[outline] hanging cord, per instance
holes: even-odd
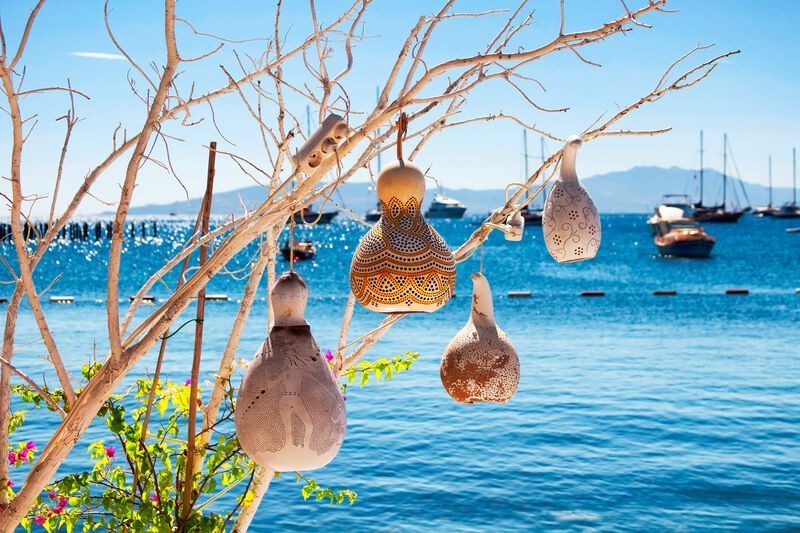
[[[408,129],[408,119],[407,115],[403,112],[401,112],[397,123],[397,144],[396,142],[397,156],[398,160],[402,160],[403,158],[402,144],[404,139],[407,137]]]
[[[294,210],[295,206],[292,193],[290,196],[291,208],[290,224],[289,247],[290,273],[294,273],[294,243],[295,221],[295,212]],[[302,210],[301,215],[302,217]]]

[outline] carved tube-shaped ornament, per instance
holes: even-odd
[[[601,226],[598,212],[588,193],[580,183],[575,168],[576,153],[582,142],[579,136],[570,136],[564,146],[559,177],[551,189],[545,204],[542,227],[546,246],[552,257],[559,263],[575,262],[595,258],[601,243]]]
[[[473,283],[473,293],[471,315],[466,325],[451,341],[445,349],[440,366],[440,376],[445,389],[454,400],[461,403],[490,402],[507,402],[515,393],[518,387],[520,375],[519,359],[516,351],[505,332],[498,327],[495,321],[490,287],[486,278],[481,273],[474,273],[472,277]]]
[[[385,166],[377,179],[377,193],[383,209],[381,217],[360,241],[353,258],[350,271],[351,289],[357,300],[368,309],[383,313],[431,312],[441,308],[453,295],[456,279],[455,260],[450,248],[436,231],[423,217],[420,209],[425,190],[424,175],[413,162],[400,159]]]
[[[248,367],[239,389],[236,405],[235,424],[240,445],[247,455],[262,467],[280,472],[299,470],[313,470],[325,466],[337,455],[345,435],[346,417],[344,401],[338,383],[312,335],[304,316],[309,291],[302,278],[297,273],[284,273],[276,282],[270,294],[275,320],[272,329]]]

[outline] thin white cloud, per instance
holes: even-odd
[[[117,54],[97,52],[70,52],[69,56],[70,55],[78,57],[107,60],[125,60],[124,56]]]

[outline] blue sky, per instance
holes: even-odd
[[[534,110],[512,90],[498,83],[481,89],[472,96],[462,118],[500,111],[511,112],[562,137],[586,128],[601,113],[610,112],[648,92],[670,62],[698,43],[717,45],[698,59],[739,48],[743,53],[723,63],[708,80],[693,89],[670,95],[626,120],[624,128],[675,128],[671,133],[658,137],[605,139],[586,144],[579,156],[579,174],[586,176],[643,165],[697,167],[699,129],[705,129],[707,166],[721,168],[722,134],[728,132],[743,179],[766,184],[767,155],[772,154],[775,185],[791,184],[791,147],[798,143],[800,77],[797,58],[800,40],[793,23],[800,18],[800,3],[788,0],[758,3],[744,0],[674,0],[669,5],[680,13],[650,15],[646,20],[653,28],[642,28],[583,49],[584,55],[604,68],[589,67],[567,52],[533,64],[524,72],[544,83],[547,93],[529,84],[529,94],[545,107],[571,107],[567,114],[546,114]],[[23,63],[27,66],[26,87],[62,84],[67,77],[93,100],[78,102],[78,114],[83,120],[76,129],[65,172],[61,203],[77,188],[84,174],[109,152],[113,130],[119,122],[130,130],[139,129],[146,109],[129,90],[127,62],[75,55],[79,52],[116,54],[103,25],[103,3],[98,0],[51,0],[41,13]],[[522,134],[519,126],[495,122],[445,131],[422,151],[417,161],[447,187],[498,188],[522,174]],[[366,109],[374,102],[375,88],[384,81],[401,42],[418,17],[436,11],[438,2],[376,0],[365,19],[367,39],[355,48],[355,67],[344,83],[355,109]],[[217,123],[233,145],[221,138],[208,121],[191,129],[170,125],[168,132],[184,140],[173,147],[171,160],[191,196],[200,196],[204,184],[205,144],[215,138],[222,149],[240,153],[266,165],[255,126],[235,94],[215,104]],[[68,108],[63,93],[30,96],[23,101],[23,113],[38,113],[38,123],[25,148],[23,192],[49,195],[63,136],[64,123],[54,121]],[[197,0],[180,2],[177,13],[203,31],[237,39],[271,36],[274,2],[238,1],[225,3]],[[163,63],[163,7],[157,0],[112,1],[111,23],[119,39],[140,64]],[[457,19],[445,22],[429,47],[428,63],[477,52],[503,21],[496,16],[479,19]],[[185,65],[181,78],[185,92],[193,80],[197,93],[225,84],[220,64],[236,72],[232,49],[258,54],[263,42],[228,46],[206,63]],[[567,31],[587,29],[622,14],[619,0],[567,0]],[[185,196],[177,181],[152,164],[143,168],[133,204],[169,202]],[[549,40],[558,29],[558,0],[532,0],[527,9],[534,10],[536,23],[519,37],[516,44],[529,49]],[[297,42],[311,28],[306,1],[286,1],[283,27],[290,45]],[[7,41],[13,46],[32,1],[20,0],[0,6]],[[218,170],[217,190],[230,190],[254,183],[223,157]],[[125,165],[116,165],[92,189],[98,199],[115,199]],[[215,44],[181,28],[178,45],[185,57],[210,50]],[[5,115],[0,133],[0,172],[7,176],[10,130]],[[462,1],[456,11],[463,12],[515,6],[510,2]],[[320,1],[320,20],[329,22],[343,2]],[[305,101],[289,97],[287,104],[294,113],[305,117]],[[91,199],[82,210],[87,213],[110,209]],[[286,69],[288,78],[302,77],[302,64]],[[538,154],[538,137],[529,135],[530,152]],[[46,211],[46,201],[38,203],[34,213]],[[644,0],[627,0],[631,8]]]

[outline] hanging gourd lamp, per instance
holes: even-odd
[[[515,393],[519,384],[520,372],[519,358],[506,333],[498,327],[494,319],[491,291],[487,279],[480,273],[474,273],[471,277],[473,281],[473,293],[471,315],[466,325],[450,342],[444,352],[440,366],[440,376],[445,389],[454,400],[461,403],[490,402],[507,402]]]
[[[280,276],[269,295],[274,312],[274,324],[267,338],[248,367],[239,389],[235,415],[235,425],[240,444],[245,453],[259,465],[277,472],[318,469],[329,463],[339,453],[345,434],[346,417],[344,401],[337,381],[313,337],[304,316],[309,291],[302,278],[294,272],[287,272]]]
[[[563,150],[559,177],[549,193],[545,206],[542,224],[545,244],[552,257],[559,263],[575,262],[595,258],[601,242],[601,228],[598,212],[588,193],[579,182],[575,168],[576,153],[583,141],[577,136],[571,136],[567,140]]]
[[[402,113],[398,127],[397,160],[385,166],[377,178],[377,193],[383,209],[381,217],[360,241],[353,258],[350,271],[351,291],[365,308],[383,313],[432,312],[443,306],[453,295],[456,279],[455,261],[452,252],[440,235],[427,222],[421,214],[421,205],[425,190],[424,174],[416,165],[402,157],[402,136],[406,133],[407,121]]]

